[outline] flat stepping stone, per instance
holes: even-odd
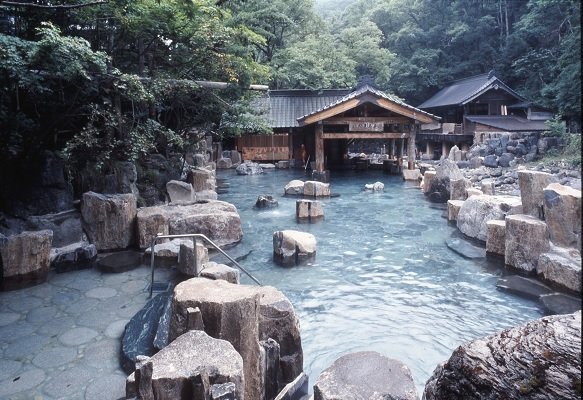
[[[448,248],[449,248],[458,254],[466,258],[471,259],[477,259],[486,257],[486,250],[479,247],[475,246],[468,242],[464,240],[455,238],[451,238],[446,240],[446,244]]]
[[[540,296],[540,301],[543,305],[547,313],[552,314],[570,314],[582,309],[581,299],[576,297],[561,293],[552,293],[550,294],[544,294]]]
[[[496,286],[497,288],[528,298],[538,300],[541,295],[553,293],[553,291],[550,287],[534,279],[528,278],[518,275],[513,275],[501,278],[497,281]]]
[[[59,336],[59,341],[63,344],[69,346],[78,346],[82,344],[86,343],[90,341],[98,335],[98,332],[92,329],[84,327],[77,327],[69,330]]]
[[[122,252],[117,252],[104,257],[98,260],[96,264],[98,269],[103,272],[113,273],[117,273],[129,271],[139,267],[142,263],[142,257],[141,253],[134,251],[120,251]]]

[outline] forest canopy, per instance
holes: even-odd
[[[354,0],[350,1],[308,0],[0,0],[0,167],[26,162],[46,149],[59,152],[71,163],[95,162],[99,166],[116,159],[135,160],[149,152],[183,151],[193,140],[192,127],[223,137],[269,132],[268,124],[249,107],[256,92],[248,90],[250,84],[267,84],[272,88],[307,88],[312,89],[353,87],[361,76],[369,76],[379,88],[391,92],[416,106],[452,80],[495,70],[498,76],[525,97],[581,125],[581,57],[580,0]],[[199,85],[198,81],[218,81],[230,83],[228,90],[210,90]]]

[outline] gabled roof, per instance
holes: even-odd
[[[349,93],[351,89],[327,89],[318,91],[308,90],[270,90],[267,95],[260,98],[255,101],[256,106],[261,109],[268,110],[268,118],[272,128],[290,128],[299,126],[298,119],[302,116],[313,112],[339,100]]]
[[[447,106],[461,106],[471,101],[491,89],[500,89],[505,91],[516,98],[520,102],[526,102],[527,100],[505,84],[491,72],[455,81],[443,88],[430,98],[418,106],[423,109]]]
[[[543,131],[548,129],[544,120],[531,120],[516,116],[485,116],[482,115],[478,116],[465,116],[466,119],[472,122],[497,128],[502,130],[511,132],[520,131]]]
[[[368,95],[372,96],[375,98],[385,100],[408,111],[405,115],[415,119],[420,118],[424,120],[430,119],[434,121],[436,120],[440,120],[441,118],[407,104],[395,96],[385,93],[367,84],[366,84],[347,94],[341,98],[322,107],[304,115],[298,118],[299,124],[310,123],[310,118],[339,106],[352,100],[362,98]],[[378,106],[385,108],[388,108],[382,103]]]

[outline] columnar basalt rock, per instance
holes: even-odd
[[[215,179],[214,172],[206,168],[197,168],[190,171],[188,179],[196,193],[208,190],[215,190]]]
[[[135,374],[126,381],[126,393],[142,399],[173,400],[207,400],[211,398],[210,393],[216,385],[222,385],[229,384],[235,399],[240,400],[251,397],[246,396],[242,357],[228,341],[211,337],[201,330],[192,330],[185,333],[150,358],[145,357],[137,364]]]
[[[544,218],[543,208],[544,196],[544,188],[557,180],[550,174],[544,172],[528,170],[520,170],[518,173],[519,184],[524,214],[528,214],[540,219]]]
[[[581,226],[582,222],[581,211],[581,190],[577,190],[557,183],[553,183],[543,189],[544,197],[544,202],[543,207],[545,220],[549,229],[551,241],[558,246],[581,248]]]
[[[469,187],[471,188],[467,188],[466,193],[468,198],[472,196],[483,195],[484,193],[479,189]]]
[[[204,264],[208,263],[208,250],[206,246],[197,240],[195,248],[193,240],[185,240],[180,244],[178,260],[177,271],[185,275],[192,276],[198,276]]]
[[[447,204],[448,216],[448,221],[456,221],[460,210],[464,202],[463,200],[448,200]]]
[[[123,194],[107,195],[91,192],[87,192],[82,195],[81,209],[83,228],[87,235],[90,242],[94,244],[98,251],[125,249],[135,243],[135,228],[137,209],[137,204],[136,197],[132,194]]]
[[[283,231],[276,231],[273,235],[273,250],[274,260],[278,263],[284,266],[290,266],[300,264],[314,257],[316,253],[316,239],[314,235],[304,232],[289,230],[285,230]]]
[[[231,159],[229,158],[221,158],[217,160],[217,169],[229,169],[233,167],[233,164]]]
[[[432,182],[436,175],[436,171],[434,170],[427,170],[423,175],[422,185],[422,189],[423,193],[427,194],[430,191]]]
[[[541,254],[538,260],[537,269],[538,274],[544,279],[554,284],[571,291],[581,293],[582,291],[582,280],[581,257],[579,250],[573,248],[569,249],[552,246],[550,251]]]
[[[528,272],[536,272],[539,256],[550,249],[549,235],[547,225],[542,221],[530,215],[519,214],[517,215],[510,215],[505,218],[506,225],[505,248],[505,263],[515,268]]]
[[[303,191],[304,196],[321,197],[327,197],[331,195],[330,188],[330,184],[317,181],[305,181]]]
[[[314,400],[329,400],[386,399],[413,400],[418,399],[418,394],[414,384],[411,372],[407,366],[401,362],[381,355],[377,352],[367,351],[348,354],[339,358],[328,368],[321,373],[314,386]]]
[[[486,249],[487,253],[502,256],[506,255],[505,254],[506,222],[503,220],[491,220],[487,222],[487,232]]]
[[[303,221],[316,221],[322,219],[324,216],[324,212],[321,201],[303,200],[296,200],[296,219]]]
[[[276,383],[279,388],[294,379],[302,370],[303,359],[299,329],[299,322],[289,301],[282,293],[271,287],[265,286],[260,287],[243,285],[235,285],[222,280],[212,280],[201,278],[193,278],[178,284],[174,291],[170,332],[170,339],[178,336],[188,328],[188,308],[199,308],[204,322],[204,329],[210,336],[228,340],[243,357],[245,384],[245,398],[260,399],[266,385],[274,383],[265,381],[266,372],[262,362],[260,342],[272,339],[278,343],[280,350],[279,364],[277,374],[283,380]]]
[[[423,396],[423,400],[463,400],[502,399],[514,400],[523,399],[579,399],[581,395],[581,310],[573,314],[550,316],[467,343],[457,348],[446,362],[436,368],[426,385]]]
[[[495,180],[493,179],[485,179],[480,182],[480,187],[483,194],[490,195],[495,195]]]
[[[2,288],[8,288],[19,287],[20,283],[24,284],[28,281],[33,282],[44,282],[48,275],[50,263],[50,255],[53,233],[50,229],[40,231],[25,231],[19,234],[7,237],[0,234],[0,260],[2,283]]]
[[[240,217],[234,205],[221,201],[211,200],[204,203],[199,203],[188,205],[144,207],[138,210],[137,218],[139,246],[143,249],[151,245],[151,241],[158,233],[167,234],[180,234],[199,233],[204,234],[220,246],[234,244],[240,241],[242,237],[242,233]]]
[[[187,308],[199,308],[202,314],[206,333],[214,338],[218,338],[229,341],[241,356],[243,360],[245,383],[245,398],[252,399],[260,399],[261,391],[260,379],[261,369],[260,361],[261,357],[259,341],[259,296],[256,292],[248,290],[245,286],[231,284],[221,280],[210,280],[202,278],[193,278],[179,284],[175,287],[172,305],[172,315],[170,329],[170,340],[174,339],[186,332],[187,322]]]
[[[410,181],[420,181],[422,177],[422,176],[419,169],[413,169],[411,170],[407,169],[402,170],[403,180]]]
[[[504,220],[506,215],[519,214],[523,211],[520,197],[496,195],[498,196],[479,195],[473,196],[467,199],[459,210],[457,221],[457,227],[461,232],[470,237],[485,241],[487,240],[487,222],[491,220]]]

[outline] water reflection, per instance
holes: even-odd
[[[448,249],[444,240],[459,233],[443,219],[443,207],[428,203],[419,189],[397,177],[385,175],[379,172],[332,174],[332,192],[340,196],[322,200],[326,218],[317,224],[298,224],[295,219],[295,197],[283,197],[283,187],[292,179],[306,180],[302,172],[281,170],[258,176],[238,176],[232,171],[219,171],[218,177],[230,182],[229,192],[220,195],[220,199],[235,204],[241,214],[244,238],[230,253],[239,256],[250,253],[243,263],[262,283],[277,287],[288,296],[300,317],[305,361],[304,367],[313,383],[321,371],[343,354],[355,351],[372,350],[404,362],[411,368],[417,386],[420,391],[436,366],[447,358],[456,347],[466,341],[504,329],[543,315],[537,304],[496,290],[495,283],[501,272],[499,266],[485,260],[468,260]],[[272,262],[272,232],[284,229],[294,229],[313,233],[317,239],[317,256],[311,263],[293,268],[282,268]],[[260,194],[271,194],[279,201],[279,208],[259,211],[253,207]],[[377,182],[385,183],[385,193],[368,193],[363,191],[364,184]]]

